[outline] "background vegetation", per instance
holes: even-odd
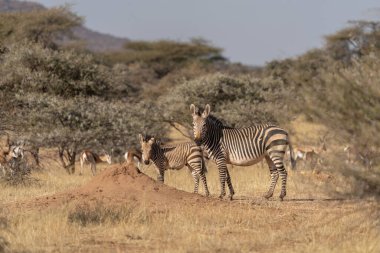
[[[109,38],[102,45],[114,41],[113,51],[90,50],[90,43],[74,36],[81,30],[82,19],[66,8],[33,8],[31,3],[0,0],[0,4],[16,6],[26,4],[28,12],[0,13],[0,145],[4,144],[6,134],[10,134],[12,142],[25,141],[26,162],[34,161],[34,154],[39,154],[39,165],[27,166],[32,169],[30,184],[19,185],[0,184],[0,252],[56,252],[77,251],[86,252],[145,251],[186,252],[190,251],[227,252],[379,252],[380,140],[378,136],[380,128],[380,23],[364,21],[350,22],[347,27],[326,37],[325,47],[307,52],[299,57],[271,62],[258,68],[229,62],[223,55],[223,50],[200,38],[186,42],[168,41],[133,41]],[[142,185],[133,181],[134,193],[122,191],[115,197],[113,191],[123,186],[113,177],[93,177],[87,169],[82,177],[74,175],[79,153],[84,149],[112,153],[113,161],[120,161],[127,148],[138,145],[138,133],[149,133],[170,142],[191,139],[191,119],[189,109],[191,102],[201,107],[211,103],[212,112],[230,126],[241,127],[260,122],[274,122],[289,130],[295,148],[309,145],[314,148],[320,147],[320,138],[325,137],[327,151],[319,155],[317,167],[299,160],[296,170],[289,170],[288,195],[285,201],[268,201],[261,197],[266,191],[270,180],[267,165],[260,164],[250,167],[233,167],[229,169],[237,195],[235,202],[219,201],[193,196],[200,202],[172,201],[169,206],[119,200],[139,199],[147,190],[158,191],[152,182]],[[164,184],[190,193],[193,189],[193,180],[186,169],[179,171],[167,171]],[[99,183],[97,190],[89,199],[101,198],[106,191],[111,197],[90,205],[81,198],[74,200],[75,192],[90,181]],[[209,161],[207,179],[212,196],[219,192],[218,168]],[[61,207],[54,206],[60,195],[68,194],[71,199]],[[142,167],[142,172],[155,179],[153,166]],[[37,198],[42,201],[41,210],[32,210]],[[343,149],[348,147],[351,153],[351,161]],[[97,170],[110,169],[107,165],[99,165]]]
[[[0,14],[0,82],[1,130],[13,131],[17,139],[24,139],[35,146],[47,148],[57,148],[62,165],[70,173],[74,172],[76,155],[85,147],[100,151],[105,150],[119,156],[129,147],[137,144],[137,133],[149,133],[159,136],[167,136],[172,126],[181,126],[186,136],[190,127],[189,104],[194,103],[202,106],[210,102],[214,113],[231,126],[243,126],[270,121],[278,123],[296,134],[292,122],[301,116],[308,122],[323,125],[326,130],[314,134],[320,137],[328,133],[330,151],[324,158],[324,168],[351,174],[368,186],[367,194],[379,195],[379,151],[380,139],[376,137],[380,129],[380,75],[378,70],[380,66],[380,25],[376,22],[359,21],[350,23],[346,28],[326,37],[325,48],[312,50],[296,58],[270,62],[265,66],[257,68],[230,63],[223,55],[223,50],[198,37],[188,42],[164,41],[128,41],[120,51],[98,53],[89,51],[79,46],[68,45],[62,42],[72,35],[72,29],[81,24],[82,19],[65,7],[22,12]],[[359,161],[354,164],[346,164],[343,148],[348,145],[354,147]],[[303,144],[319,145],[314,139],[304,136],[297,139]],[[366,176],[356,176],[364,171]]]

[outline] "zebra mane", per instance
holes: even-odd
[[[210,114],[207,118],[208,119],[214,124],[220,126],[225,129],[236,129],[236,127],[232,127],[224,124],[221,120],[214,116]],[[277,126],[277,124],[272,122],[265,122],[263,123],[253,123],[252,122],[251,127],[253,126],[260,127]]]
[[[155,138],[155,140],[154,141],[154,145],[156,145],[162,149],[166,150],[170,150],[176,148],[174,145],[166,144],[161,142],[161,140]],[[144,139],[144,142],[148,142],[151,138],[154,138],[153,136],[146,135]]]
[[[226,129],[232,129],[233,127],[225,125],[221,120],[214,116],[210,114],[209,114],[207,118],[209,120],[214,124],[218,125]]]

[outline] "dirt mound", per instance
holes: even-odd
[[[192,205],[207,202],[209,203],[217,200],[182,191],[176,189],[155,181],[143,173],[139,173],[136,167],[131,164],[125,164],[123,165],[114,165],[103,171],[95,177],[87,184],[79,188],[65,192],[45,197],[41,197],[37,198],[32,201],[14,203],[14,207],[18,208],[33,209],[62,206],[71,202],[83,203],[84,202],[102,202],[102,204],[116,205],[129,203],[132,202],[151,207],[168,207],[174,204],[188,204]]]

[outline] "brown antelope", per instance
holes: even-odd
[[[368,169],[372,169],[374,159],[377,157],[377,153],[375,151],[368,148],[364,148],[360,149],[355,146],[351,145],[346,145],[343,150],[346,154],[346,163],[351,164],[357,164],[358,162],[363,165]]]
[[[346,154],[347,160],[346,158],[346,163],[353,164],[355,161],[354,157],[357,152],[354,152],[353,147],[349,146],[351,145],[346,145],[343,150]]]
[[[313,167],[320,161],[322,153],[326,151],[327,149],[326,143],[325,140],[326,135],[322,138],[320,138],[320,146],[317,147],[309,145],[297,147],[294,148],[295,160],[303,159],[305,162],[307,161],[311,163]]]
[[[140,165],[142,160],[142,155],[141,151],[140,151],[136,149],[132,148],[133,149],[129,149],[125,154],[124,157],[127,165],[132,164],[138,163],[137,164],[137,168],[136,168],[138,173],[141,173],[140,169]]]
[[[96,164],[101,163],[106,163],[111,164],[111,157],[110,155],[106,153],[103,155],[99,155],[93,152],[88,150],[83,150],[80,156],[80,162],[81,168],[80,175],[84,174],[83,173],[83,168],[85,163],[89,163],[93,176],[95,176],[96,172]]]
[[[24,151],[23,146],[24,148],[24,143],[18,144],[14,144],[10,143],[8,134],[6,134],[7,136],[5,148],[3,147],[0,148],[0,167],[2,170],[4,176],[6,173],[6,166],[15,161],[15,159],[23,158],[24,156]]]

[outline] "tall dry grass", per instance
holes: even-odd
[[[157,212],[139,207],[129,207],[127,203],[125,207],[131,215],[120,218],[115,222],[105,217],[104,222],[84,225],[67,220],[71,211],[69,207],[55,210],[48,210],[40,212],[22,213],[10,217],[10,229],[12,233],[4,236],[10,243],[10,250],[15,251],[48,252],[123,252],[127,251],[140,252],[280,252],[376,252],[380,249],[379,240],[379,205],[371,202],[357,202],[334,203],[330,202],[312,202],[302,203],[280,202],[264,202],[252,204],[243,204],[238,208],[227,203],[223,206],[196,206],[189,208],[184,208],[180,205],[164,212]]]

